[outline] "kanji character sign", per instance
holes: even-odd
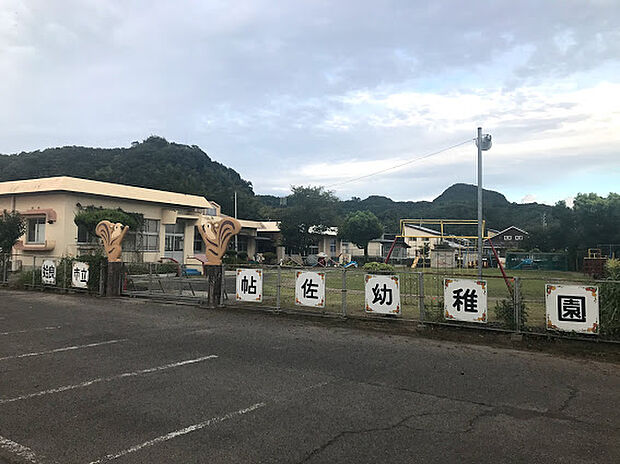
[[[296,271],[295,292],[295,303],[299,305],[323,308],[325,307],[325,273],[317,272]]]
[[[590,286],[563,285],[557,284],[547,284],[545,293],[546,299],[546,310],[547,326],[548,330],[556,330],[576,332],[590,334],[597,334],[599,327],[599,300],[598,287]]]
[[[487,323],[487,286],[486,281],[482,281],[461,279],[444,279],[444,319],[483,323]]]
[[[72,271],[72,286],[78,288],[88,288],[89,273],[89,267],[88,263],[80,262],[73,262]]]
[[[236,269],[236,300],[241,301],[262,302],[263,290],[263,271],[260,269]]]
[[[394,275],[365,275],[365,310],[370,313],[389,314],[401,314],[399,283],[399,277]]]
[[[41,273],[42,283],[46,285],[56,285],[56,266],[54,260],[45,260],[42,265],[41,269]]]

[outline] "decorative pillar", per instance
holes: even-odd
[[[205,252],[207,260],[203,267],[206,276],[208,280],[208,295],[207,302],[209,307],[215,307],[219,305],[223,279],[222,262],[222,258],[226,251],[229,242],[231,238],[239,233],[241,229],[241,224],[235,219],[231,217],[217,217],[205,216],[201,219],[198,229],[202,239],[205,244]]]
[[[108,265],[106,292],[106,296],[119,296],[121,292],[121,285],[122,263],[121,259],[122,247],[122,242],[130,227],[119,223],[115,224],[109,221],[105,220],[98,223],[95,229],[96,235],[102,239],[107,256]]]

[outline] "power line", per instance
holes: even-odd
[[[426,154],[420,157],[415,158],[405,162],[382,170],[369,174],[350,179],[345,181],[329,185],[324,188],[329,188],[346,184],[377,175],[420,161],[442,153],[455,148],[471,142],[474,139],[469,139],[456,144],[442,149],[437,151]]]

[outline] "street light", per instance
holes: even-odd
[[[477,196],[478,204],[478,278],[482,280],[482,267],[483,245],[482,214],[482,151],[486,151],[490,149],[492,144],[492,138],[490,134],[482,134],[482,128],[478,126],[477,131],[476,145],[478,149],[478,162],[477,166],[478,174]]]

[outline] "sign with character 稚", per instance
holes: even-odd
[[[444,279],[444,319],[451,320],[481,323],[487,323],[487,282],[479,280],[455,279]]]

